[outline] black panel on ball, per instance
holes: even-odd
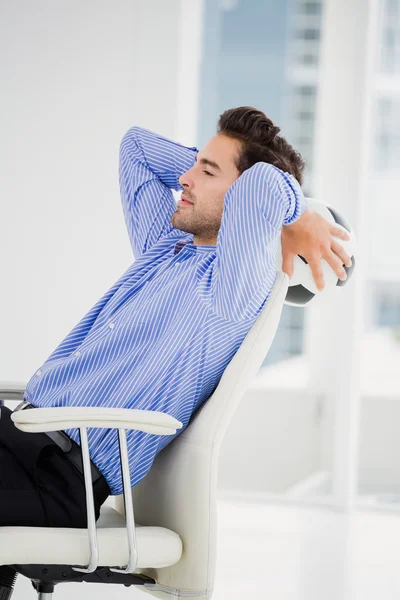
[[[349,225],[346,221],[341,214],[340,214],[333,208],[327,205],[326,206],[326,207],[330,212],[335,220],[335,224],[339,225],[346,229],[350,234],[351,230],[351,229]]]
[[[297,285],[288,288],[287,294],[285,300],[291,302],[301,305],[305,305],[313,298],[315,294],[301,285]]]

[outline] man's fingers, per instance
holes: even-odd
[[[350,240],[350,234],[345,230],[339,227],[335,226],[333,228],[332,226],[331,233],[335,236],[341,238],[341,239]]]
[[[295,255],[288,253],[283,257],[282,270],[283,272],[287,274],[290,278],[292,277],[294,268],[293,264],[294,258]]]
[[[317,257],[319,258],[313,259],[308,259],[308,263],[311,269],[313,277],[315,281],[318,290],[323,291],[325,284],[321,263],[321,258]]]
[[[339,279],[343,280],[343,281],[347,279],[347,274],[343,266],[341,259],[339,259],[335,253],[331,252],[326,256],[324,257],[325,259],[334,271],[338,277]]]
[[[331,248],[334,253],[341,259],[342,263],[343,264],[344,264],[348,267],[350,267],[352,263],[351,258],[344,249],[338,242],[333,241],[331,245]]]

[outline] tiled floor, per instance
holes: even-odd
[[[326,508],[285,506],[271,504],[235,503],[219,500],[219,528],[217,574],[216,586],[212,600],[400,600],[400,516],[364,511],[349,516]],[[112,597],[118,599],[141,598],[149,600],[152,596],[133,588],[88,584],[64,584],[55,589],[54,600],[80,599],[101,600]],[[36,598],[35,592],[28,581],[19,578],[12,600],[27,600]]]

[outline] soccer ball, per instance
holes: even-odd
[[[322,267],[325,286],[322,292],[318,290],[310,268],[306,260],[300,255],[295,256],[293,262],[293,274],[289,281],[289,285],[286,297],[284,303],[293,306],[305,307],[316,295],[327,293],[337,286],[343,286],[347,284],[355,268],[355,260],[356,240],[354,232],[351,227],[342,215],[333,207],[318,200],[307,198],[308,207],[322,215],[328,221],[346,230],[351,236],[349,240],[344,240],[335,236],[332,237],[343,247],[351,258],[352,264],[350,267],[343,265],[348,277],[343,281],[338,278],[335,272],[326,260],[322,259]],[[279,236],[276,258],[276,271],[282,271],[283,260],[282,255],[281,240]]]

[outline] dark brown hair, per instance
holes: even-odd
[[[258,162],[264,162],[269,163],[288,173],[292,174],[301,185],[303,181],[302,172],[306,163],[299,153],[289,144],[285,138],[279,135],[280,130],[263,112],[252,107],[244,106],[227,110],[219,117],[217,132],[238,140],[242,142],[241,151],[236,161],[236,166],[240,174]]]

